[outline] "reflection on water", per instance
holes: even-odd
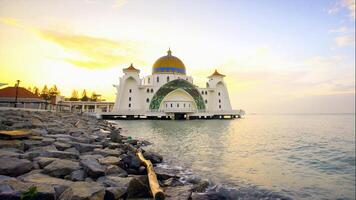
[[[114,121],[124,128],[124,134],[139,138],[146,139],[154,143],[151,148],[162,154],[169,165],[174,166],[183,166],[190,169],[200,177],[207,178],[218,184],[223,185],[227,188],[249,188],[273,191],[288,197],[299,199],[344,198],[354,199],[355,191],[355,134],[354,115],[249,115],[245,119],[233,120],[216,120],[168,121]]]

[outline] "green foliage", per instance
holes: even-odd
[[[193,85],[187,81],[182,79],[177,79],[169,82],[164,85],[157,91],[152,99],[151,103],[149,108],[152,110],[158,110],[162,101],[166,95],[175,90],[179,88],[183,89],[184,90],[192,96],[197,106],[198,111],[199,110],[205,110],[205,106],[204,101],[201,95],[194,85]]]
[[[28,188],[28,190],[21,193],[20,198],[22,200],[30,200],[34,199],[37,195],[37,188],[36,186],[32,186]]]

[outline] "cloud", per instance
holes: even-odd
[[[355,36],[353,35],[342,35],[344,36],[340,36],[336,38],[335,37],[335,41],[338,46],[343,46],[354,45],[355,43]]]
[[[335,14],[339,12],[339,11],[343,9],[347,9],[349,12],[349,16],[354,19],[355,19],[355,0],[341,0],[335,3],[328,9],[328,13],[331,14]]]
[[[23,29],[34,33],[42,39],[55,44],[61,47],[66,52],[66,56],[60,59],[75,66],[92,69],[113,67],[122,64],[129,64],[138,53],[135,47],[140,46],[136,42],[125,40],[120,41],[80,34],[76,34],[70,31],[63,31],[45,30],[29,26],[16,19],[8,18],[0,18],[0,23],[1,23]],[[134,59],[140,63],[141,61]]]
[[[128,3],[128,1],[126,0],[115,0],[113,6],[111,6],[115,9],[117,9]]]
[[[348,28],[346,27],[339,27],[341,28],[331,29],[328,31],[331,33],[344,33],[348,32]]]

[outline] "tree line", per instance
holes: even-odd
[[[47,85],[44,85],[43,89],[40,92],[40,89],[38,87],[34,86],[33,88],[29,87],[26,89],[32,92],[36,95],[41,97],[41,98],[45,100],[49,100],[56,96],[60,95],[60,91],[55,84],[51,87],[49,89]],[[66,99],[66,100],[73,101],[100,101],[101,99],[101,95],[94,92],[89,96],[87,93],[86,89],[83,90],[80,97],[78,91],[74,89],[72,92],[71,97],[67,98]]]

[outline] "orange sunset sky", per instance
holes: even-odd
[[[117,84],[123,68],[132,64],[141,70],[141,76],[150,74],[154,61],[165,54],[169,46],[175,55],[183,61],[187,69],[187,74],[193,76],[196,85],[205,86],[206,77],[216,69],[225,74],[232,105],[236,109],[241,108],[250,113],[318,113],[355,112],[355,0],[273,1],[233,1],[203,0],[186,1],[100,0],[86,0],[80,1],[60,0],[0,0],[0,82],[14,85],[16,80],[21,80],[21,86],[30,87],[56,84],[64,96],[70,96],[73,89],[95,91],[108,100],[114,100],[115,91],[111,84]]]

